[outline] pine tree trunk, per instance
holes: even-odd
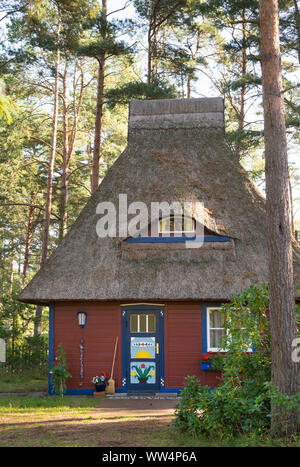
[[[150,23],[148,30],[148,48],[147,67],[147,81],[148,85],[150,85],[152,80],[152,30],[151,25]]]
[[[242,16],[242,34],[243,40],[242,55],[241,72],[241,76],[245,79],[247,72],[247,50],[245,44],[247,34],[246,25],[246,13],[244,8]],[[245,111],[246,93],[247,87],[245,82],[241,85],[240,98],[240,109],[238,119],[238,128],[241,133],[244,129],[245,123]],[[239,158],[243,157],[242,156],[242,147],[239,141],[236,146],[236,152]],[[241,138],[242,136],[240,133],[239,137]]]
[[[190,76],[188,76],[187,81],[187,98],[191,98],[191,80]]]
[[[105,61],[103,56],[98,61],[98,75],[97,94],[96,113],[95,128],[94,147],[92,169],[92,193],[98,188],[99,182],[100,161],[101,149],[102,122],[103,114],[103,102],[104,80],[104,67]]]
[[[243,34],[243,38],[242,59],[242,77],[245,79],[247,72],[247,52],[245,44],[246,38],[246,29],[245,14],[245,10],[243,10],[243,22],[242,26]],[[245,119],[245,106],[246,88],[246,84],[244,83],[241,88],[241,101],[240,108],[239,125],[239,129],[242,130],[244,129]]]
[[[279,43],[278,10],[278,0],[259,0],[260,16],[260,53],[262,72],[264,115],[264,130],[266,171],[266,194],[269,282],[271,345],[272,375],[272,382],[284,394],[293,395],[299,390],[298,371],[298,364],[292,361],[292,342],[297,335],[293,276],[292,249],[289,221],[288,177],[287,149],[284,106],[282,91],[281,62]],[[272,435],[287,435],[297,430],[297,416],[296,411],[287,412],[286,409],[279,408],[273,404],[272,409]]]
[[[59,209],[59,240],[60,242],[67,232],[68,222],[68,212],[67,212],[69,197],[69,171],[78,129],[78,121],[82,105],[83,96],[85,87],[83,72],[81,69],[80,76],[79,94],[77,100],[77,83],[76,64],[75,67],[73,82],[73,91],[72,89],[73,100],[71,107],[73,111],[71,119],[69,113],[70,105],[68,101],[68,92],[67,77],[68,63],[66,63],[65,71],[63,77],[62,83],[63,87],[62,97],[63,103],[63,153],[63,157],[61,181],[61,187]],[[73,124],[69,125],[69,120],[71,120]]]
[[[33,205],[36,195],[36,193],[31,193],[30,203],[29,210],[27,226],[26,239],[24,258],[23,271],[23,285],[25,282],[27,277],[29,264],[30,249],[33,232],[33,228],[34,212],[35,209]]]
[[[294,0],[294,14],[296,31],[297,39],[297,48],[298,60],[300,64],[300,13],[297,0]]]
[[[101,148],[102,122],[103,114],[104,83],[105,59],[105,55],[101,55],[103,56],[98,57],[98,75],[97,90],[96,113],[95,125],[94,146],[93,156],[92,173],[92,180],[91,189],[92,193],[98,188],[99,182],[99,171]],[[102,18],[106,21],[107,13],[107,0],[102,0]]]
[[[59,86],[58,88],[59,79],[60,49],[59,47],[61,27],[61,13],[58,8],[57,44],[55,71],[54,103],[53,116],[52,133],[48,172],[47,193],[44,224],[42,245],[41,266],[42,267],[47,258],[49,235],[50,220],[52,203],[53,179],[53,175],[55,158],[57,137],[58,109]],[[40,335],[41,331],[42,305],[38,305],[36,308],[34,331],[34,336]]]
[[[14,272],[14,259],[12,256],[10,264],[10,270],[9,287],[9,294],[12,295],[13,291]]]
[[[60,219],[59,224],[59,241],[61,241],[65,234],[67,227],[67,213],[68,191],[68,171],[69,163],[68,165],[69,145],[69,117],[68,113],[69,109],[68,107],[67,84],[67,64],[66,62],[65,69],[62,81],[62,85],[63,89],[62,93],[63,107],[63,134],[62,138],[63,142],[63,160],[62,164],[61,187],[60,196],[59,211],[59,215]]]
[[[289,191],[290,209],[291,228],[292,237],[295,238],[296,238],[295,231],[294,212],[294,207],[292,190],[291,179],[289,169],[288,171],[288,181]]]

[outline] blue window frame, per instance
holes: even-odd
[[[187,241],[192,241],[215,242],[230,242],[230,238],[223,236],[212,236],[208,235],[203,237],[195,237],[197,236],[190,237],[182,237],[184,236],[176,237],[135,237],[137,238],[131,237],[125,240],[128,243],[170,243],[174,242],[183,243]]]

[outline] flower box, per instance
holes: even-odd
[[[201,369],[204,370],[211,370],[211,363],[209,362],[201,362]]]

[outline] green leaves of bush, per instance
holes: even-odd
[[[56,393],[62,397],[66,389],[66,379],[73,376],[68,372],[67,362],[66,361],[64,346],[60,344],[57,351],[57,358],[55,366],[52,367],[53,384]]]
[[[226,351],[223,358],[222,378],[220,384],[216,389],[212,389],[207,386],[202,386],[199,380],[194,376],[187,377],[185,386],[179,403],[176,408],[176,414],[175,425],[181,430],[196,435],[204,435],[222,438],[251,433],[260,434],[267,432],[270,426],[271,408],[271,401],[287,410],[291,410],[296,407],[299,396],[290,397],[280,393],[271,383],[270,334],[268,316],[268,296],[267,283],[259,287],[253,286],[235,297],[231,302],[223,306],[226,316],[226,334],[221,348]],[[253,347],[255,351],[249,353],[249,347]]]

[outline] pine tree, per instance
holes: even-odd
[[[281,59],[279,41],[279,28],[278,5],[277,0],[260,0],[260,56],[262,69],[264,116],[264,131],[266,166],[266,192],[269,282],[272,376],[272,382],[283,394],[294,395],[299,391],[299,365],[292,361],[292,342],[297,336],[297,330],[293,276],[292,247],[289,220],[288,176],[287,148],[284,105],[282,90]],[[272,404],[272,431],[274,435],[288,435],[299,430],[297,410],[289,411]]]
[[[119,30],[118,26],[108,21],[107,16],[107,0],[102,0],[101,6],[101,10],[96,16],[91,18],[86,22],[85,29],[85,35],[82,41],[78,46],[78,54],[83,56],[92,57],[97,61],[98,69],[97,88],[96,112],[95,121],[94,142],[91,189],[92,193],[96,190],[99,184],[99,179],[101,148],[101,143],[103,115],[105,84],[105,69],[108,58],[123,55],[129,53],[127,45],[122,41],[116,39]]]

